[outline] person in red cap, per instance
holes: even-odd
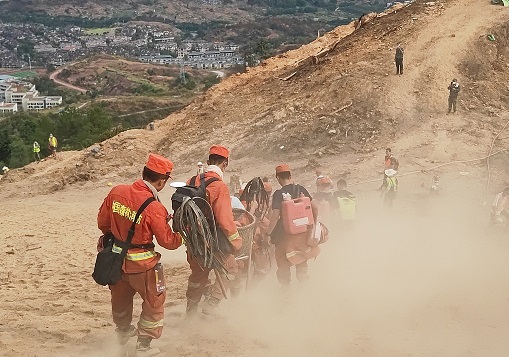
[[[331,224],[337,209],[339,205],[337,199],[333,196],[332,187],[332,181],[329,176],[320,175],[316,180],[316,184],[317,192],[313,195],[319,209],[319,220],[327,225]]]
[[[275,256],[277,268],[276,274],[279,282],[285,286],[289,285],[291,281],[291,272],[290,268],[294,264],[288,260],[288,255],[289,249],[294,249],[293,242],[297,242],[302,246],[304,250],[308,250],[307,243],[307,233],[303,233],[297,236],[291,236],[284,231],[281,215],[283,199],[283,195],[291,195],[291,199],[295,199],[299,197],[309,197],[311,201],[311,206],[315,225],[317,223],[318,207],[305,187],[293,183],[290,168],[287,164],[281,164],[276,167],[276,177],[278,182],[282,188],[275,191],[272,198],[272,211],[269,217],[269,226],[267,230],[273,244],[275,245]],[[296,264],[296,276],[299,281],[304,281],[308,279],[308,270],[307,259],[311,258],[311,255],[304,257],[302,262]],[[309,249],[309,252],[317,255],[319,251],[318,247],[314,247],[318,249]]]
[[[242,240],[237,230],[237,227],[234,221],[229,188],[223,180],[223,174],[229,163],[229,152],[226,147],[218,145],[213,145],[209,150],[209,155],[205,172],[202,178],[207,181],[213,178],[216,180],[206,184],[206,190],[207,200],[212,209],[218,229],[218,235],[223,234],[231,244],[234,251],[240,249],[242,245]],[[207,289],[206,305],[203,310],[204,313],[210,313],[219,303],[223,298],[222,289],[218,280],[211,286],[207,287],[210,270],[202,267],[197,259],[193,257],[188,252],[187,259],[191,269],[191,274],[188,279],[188,286],[186,294],[187,300],[186,314],[191,315],[197,311],[198,305]],[[239,271],[233,254],[226,254],[222,259],[224,265],[227,269],[229,277],[223,276],[222,279],[225,289],[228,290],[230,282],[235,281],[234,276]],[[202,176],[196,176],[195,185],[199,186]],[[186,183],[190,184],[191,179]]]
[[[165,186],[173,168],[173,162],[157,154],[150,154],[142,173],[142,178],[129,185],[118,185],[111,189],[100,208],[97,219],[99,229],[105,234],[110,232],[114,235],[116,240],[125,241],[137,211],[148,198],[153,197],[157,200],[150,203],[143,212],[138,220],[129,250],[122,267],[122,278],[118,283],[109,286],[111,293],[112,314],[118,338],[120,344],[126,344],[130,337],[138,335],[137,350],[137,355],[141,355],[154,352],[150,345],[151,341],[161,336],[163,327],[164,305],[166,294],[164,285],[156,285],[156,268],[160,280],[163,267],[158,263],[162,255],[155,251],[153,241],[154,236],[161,247],[172,250],[176,249],[182,245],[182,239],[179,233],[174,233],[168,223],[168,212],[164,206],[159,200],[158,194]],[[131,325],[133,310],[133,297],[138,292],[143,300],[142,309],[137,328]]]

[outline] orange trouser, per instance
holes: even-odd
[[[190,266],[191,274],[188,279],[188,286],[186,296],[189,301],[196,304],[199,303],[205,291],[211,269],[202,268],[198,260],[187,252],[187,260]],[[222,279],[225,290],[229,290],[231,283],[230,279],[233,281],[235,276],[238,272],[238,267],[232,254],[226,256],[223,264],[227,269],[229,277],[222,276]],[[221,300],[224,298],[219,283],[216,278],[215,283],[209,288],[208,293],[211,297]]]
[[[292,265],[286,256],[287,250],[286,244],[284,240],[283,241],[275,245],[275,257],[277,268],[276,275],[279,282],[284,285],[288,285],[291,281],[291,271],[290,269]],[[307,280],[307,275],[308,267],[307,260],[301,263],[296,265],[296,276],[299,281]]]
[[[164,304],[166,296],[166,291],[158,294],[156,291],[156,280],[154,268],[145,272],[128,274],[123,272],[121,281],[114,285],[110,285],[113,321],[119,329],[125,329],[129,327],[132,321],[133,307],[133,297],[138,292],[143,300],[142,306],[142,310],[138,324],[138,336],[145,336],[156,339],[161,336],[163,327],[164,309]]]

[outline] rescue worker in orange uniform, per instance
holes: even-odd
[[[307,249],[305,241],[307,233],[295,236],[288,235],[284,230],[281,217],[283,201],[283,194],[290,194],[292,199],[304,196],[311,198],[311,207],[315,224],[317,223],[318,211],[318,206],[309,193],[303,186],[293,183],[290,168],[287,164],[281,164],[276,167],[276,177],[282,188],[275,191],[272,198],[272,210],[269,216],[269,226],[267,231],[272,243],[275,245],[275,257],[277,268],[276,275],[279,282],[284,286],[288,286],[291,281],[291,266],[296,265],[296,276],[298,280],[302,282],[308,279],[308,269],[307,260],[315,257],[319,253],[319,249],[309,249],[309,253],[300,262],[295,264],[289,261],[287,253],[289,249],[294,249],[293,243],[297,242],[302,249]]]
[[[172,250],[176,249],[182,245],[182,238],[179,233],[173,232],[168,223],[168,212],[164,206],[159,200],[158,194],[165,186],[173,168],[173,162],[157,154],[150,154],[142,173],[142,178],[129,185],[119,185],[113,188],[107,196],[99,210],[98,219],[98,228],[104,233],[111,232],[117,240],[126,241],[127,235],[137,211],[146,199],[153,196],[156,200],[149,204],[143,212],[136,227],[131,243],[134,247],[129,250],[123,264],[121,281],[109,286],[111,293],[112,314],[118,338],[120,344],[126,344],[130,337],[138,335],[137,348],[138,355],[142,355],[153,351],[150,345],[151,341],[160,337],[163,329],[164,306],[166,292],[164,287],[160,287],[161,292],[157,292],[155,268],[162,255],[155,251],[153,241],[154,236],[161,247]],[[142,309],[137,329],[131,324],[133,311],[133,297],[138,292],[143,300]]]
[[[242,245],[242,240],[237,230],[237,227],[234,221],[228,185],[223,180],[223,174],[228,165],[229,152],[226,147],[218,145],[213,145],[209,150],[209,157],[207,161],[207,166],[204,175],[205,180],[212,178],[218,178],[219,180],[209,183],[206,188],[206,194],[207,200],[212,209],[215,220],[218,227],[218,231],[221,230],[232,245],[234,251],[240,249]],[[210,313],[219,303],[223,298],[223,294],[218,280],[216,279],[215,283],[207,288],[208,278],[211,270],[201,267],[199,261],[188,253],[187,259],[191,269],[191,274],[188,279],[188,286],[186,294],[187,300],[187,304],[186,313],[190,315],[196,312],[200,301],[206,290],[207,290],[206,304],[203,310],[204,313]],[[222,259],[230,277],[222,276],[224,287],[227,291],[231,281],[234,281],[234,275],[239,271],[233,254],[227,254]],[[200,177],[198,176],[195,183],[198,187],[200,183]],[[187,182],[190,183],[191,179]]]

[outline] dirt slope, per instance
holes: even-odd
[[[185,171],[185,166],[202,159],[208,145],[219,140],[232,148],[234,161],[241,163],[251,157],[269,160],[317,159],[325,164],[339,155],[346,158],[355,155],[367,158],[369,154],[388,145],[396,146],[403,156],[416,145],[429,146],[436,142],[442,154],[441,142],[444,137],[473,143],[461,149],[473,154],[480,149],[475,145],[483,145],[483,152],[488,150],[478,139],[489,141],[502,124],[496,117],[505,114],[506,97],[499,96],[479,107],[470,108],[465,103],[474,103],[480,95],[489,96],[500,91],[492,85],[488,91],[475,91],[478,82],[461,67],[477,65],[480,71],[493,72],[502,87],[508,71],[497,71],[491,67],[500,57],[484,59],[481,63],[463,50],[486,46],[486,33],[497,31],[497,25],[508,19],[504,8],[480,4],[472,0],[459,2],[416,2],[410,6],[371,17],[355,32],[355,23],[338,28],[306,46],[269,60],[244,74],[229,77],[179,113],[157,123],[157,132],[136,132],[135,137],[149,137],[154,146],[140,145],[140,151],[153,149],[168,155]],[[78,154],[74,161],[87,164],[80,168],[89,179],[109,170],[123,160],[141,163],[144,157],[134,157],[118,143],[126,141],[121,137],[105,142],[104,155],[100,160],[87,158],[85,153]],[[461,115],[446,117],[447,84],[455,76],[463,85],[460,101]],[[392,65],[394,45],[402,41],[406,50],[404,76],[396,76]],[[73,165],[67,168],[62,179],[66,182],[72,181],[76,171]],[[313,56],[330,47],[334,49],[315,61]],[[136,148],[144,141],[133,138],[129,146]],[[433,150],[416,155],[428,158]],[[471,131],[474,121],[478,130]],[[460,135],[469,130],[466,138]],[[485,117],[486,109],[492,117]],[[501,35],[499,42],[508,37]],[[64,157],[77,154],[64,153]],[[281,80],[293,74],[288,80]]]
[[[507,183],[507,154],[501,154],[491,159],[491,184],[486,191],[486,161],[457,163],[434,170],[440,175],[443,193],[435,198],[427,193],[432,172],[418,172],[451,160],[475,159],[487,155],[495,137],[507,122],[507,53],[509,13],[504,8],[473,0],[450,0],[427,5],[423,1],[375,19],[354,31],[354,24],[341,28],[300,49],[271,60],[241,76],[230,77],[179,113],[157,122],[155,131],[131,130],[99,144],[100,154],[91,156],[88,151],[60,153],[60,160],[49,160],[10,172],[0,183],[6,209],[0,227],[4,258],[0,263],[1,356],[98,356],[119,354],[113,340],[108,291],[92,283],[91,277],[96,235],[95,214],[111,183],[124,183],[136,178],[149,151],[159,151],[176,161],[175,179],[187,179],[197,160],[203,160],[209,143],[220,142],[234,149],[230,170],[246,178],[265,174],[272,176],[274,164],[286,159],[295,169],[295,178],[308,186],[312,181],[312,160],[317,160],[334,179],[346,175],[358,198],[359,218],[355,236],[336,235],[311,268],[312,281],[306,286],[294,286],[293,292],[278,291],[273,272],[259,287],[241,299],[224,304],[219,320],[200,319],[197,324],[184,321],[184,291],[188,272],[183,249],[165,255],[166,272],[171,285],[167,301],[165,333],[155,344],[170,356],[339,356],[507,356],[508,311],[507,298],[509,245],[505,234],[490,234],[486,228],[489,208],[481,204]],[[385,212],[376,189],[385,145],[392,145],[401,162],[399,199],[393,212]],[[462,84],[459,114],[446,117],[447,83],[456,76]],[[406,67],[404,76],[393,75],[393,46],[402,41],[406,50]],[[339,41],[332,52],[314,61],[308,57]],[[504,133],[494,144],[493,152],[504,148]],[[495,33],[497,43],[486,42],[486,33]],[[164,190],[166,204],[172,191]]]

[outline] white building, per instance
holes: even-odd
[[[46,96],[45,99],[45,108],[52,108],[58,106],[62,104],[62,97],[60,96]]]
[[[40,110],[52,108],[62,104],[62,96],[40,96],[34,84],[14,79],[5,79],[0,81],[0,99],[4,105],[0,112],[4,113],[9,112],[16,112],[20,106],[24,110]]]
[[[10,103],[0,102],[0,112],[3,113],[14,113],[18,111],[17,103]]]

